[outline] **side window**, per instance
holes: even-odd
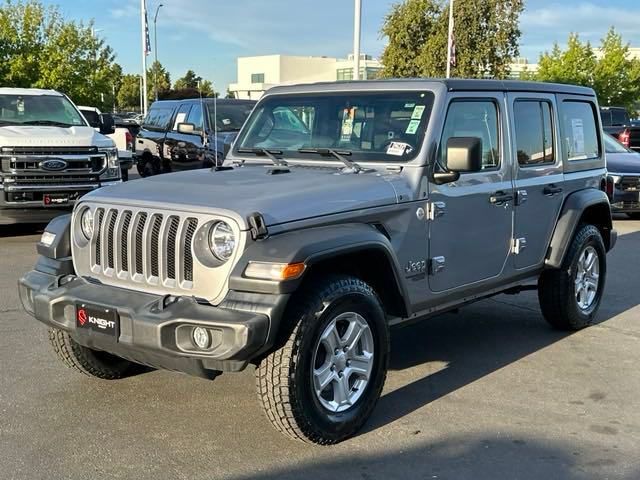
[[[203,131],[203,114],[202,105],[198,103],[193,105],[189,114],[187,118],[186,123],[190,123],[194,124],[196,131]]]
[[[490,169],[499,167],[500,159],[498,111],[496,103],[490,100],[463,100],[452,102],[449,107],[440,146],[440,158],[443,166],[447,165],[446,152],[446,146],[449,139],[455,137],[479,137],[482,143],[483,169]]]
[[[567,159],[570,161],[593,159],[599,158],[601,152],[598,138],[596,116],[596,112],[592,103],[583,101],[567,101],[563,102],[561,111],[562,117],[563,137],[564,145],[567,151]]]
[[[522,166],[545,164],[555,162],[555,156],[553,140],[552,115],[551,106],[548,101],[528,100],[519,100],[514,103],[514,121],[518,163]]]
[[[191,104],[184,103],[186,104],[181,104],[176,114],[172,130],[177,131],[177,127],[179,123],[185,123],[188,115],[191,108]]]
[[[166,130],[169,126],[173,110],[172,108],[168,108],[152,107],[149,111],[143,122],[143,127],[153,130]]]

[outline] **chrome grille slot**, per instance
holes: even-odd
[[[137,284],[153,290],[164,289],[194,292],[195,262],[193,247],[198,227],[207,221],[191,216],[138,209],[133,207],[102,206],[95,209],[95,233],[90,245],[91,252],[89,270],[100,279],[104,279],[105,283],[122,282],[134,288]]]

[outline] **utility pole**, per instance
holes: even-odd
[[[142,68],[142,100],[141,98],[142,113],[146,116],[148,108],[147,87],[147,63],[146,59],[148,52],[148,30],[147,21],[146,2],[145,0],[141,0],[141,24]]]
[[[154,54],[155,58],[154,67],[154,95],[155,101],[158,101],[158,97],[157,74],[158,58],[157,35],[157,21],[159,10],[163,5],[162,3],[157,6],[154,17]]]
[[[447,55],[446,78],[450,78],[451,74],[452,56],[453,45],[454,39],[454,25],[453,8],[454,0],[450,0],[449,9],[449,19],[448,32]]]
[[[354,46],[353,50],[354,60],[354,67],[353,80],[360,80],[360,54],[361,32],[361,24],[362,4],[362,0],[355,0],[354,30]]]

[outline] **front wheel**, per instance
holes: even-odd
[[[69,334],[59,329],[51,328],[49,331],[49,340],[55,352],[61,361],[68,367],[88,376],[94,377],[107,380],[114,380],[122,378],[131,373],[135,364],[127,360],[117,357],[105,352],[94,350],[79,344],[72,339]]]
[[[589,326],[593,323],[603,295],[606,275],[606,251],[602,237],[598,229],[592,225],[584,225],[579,228],[572,241],[561,269],[544,271],[539,280],[538,291],[540,305],[545,319],[554,327],[561,330],[578,330]]]
[[[295,306],[284,321],[294,327],[282,347],[272,353],[262,361],[256,371],[257,391],[267,416],[276,429],[295,439],[318,444],[334,444],[354,435],[368,419],[380,395],[387,373],[389,345],[388,326],[379,300],[371,287],[357,278],[341,276],[324,280],[293,300]]]

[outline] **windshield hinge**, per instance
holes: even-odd
[[[266,239],[269,234],[263,216],[258,212],[254,212],[248,216],[247,220],[250,228],[251,237],[253,241],[259,240]]]
[[[446,202],[428,202],[427,205],[427,216],[426,214],[427,219],[432,221],[446,214]]]

